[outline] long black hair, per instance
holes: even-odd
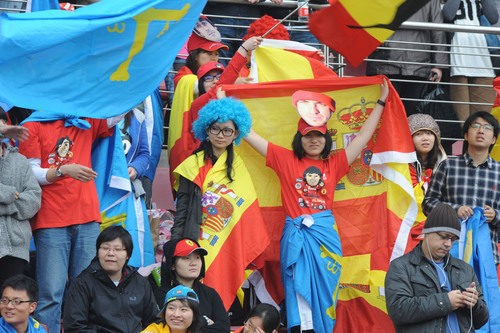
[[[434,144],[431,150],[427,155],[425,161],[422,157],[421,154],[417,151],[416,150],[417,159],[421,166],[423,172],[427,169],[429,169],[433,170],[438,160],[440,150],[439,147],[439,141],[435,134],[433,133],[432,133],[434,137]]]
[[[192,333],[199,333],[202,325],[202,320],[200,308],[198,303],[192,300],[188,299],[179,299],[179,301],[190,308],[193,312],[193,320],[191,324],[187,329],[187,332]],[[168,325],[166,322],[165,318],[166,306],[169,304],[167,303],[163,312],[163,316],[160,321],[162,323],[166,326]]]
[[[292,143],[292,148],[295,155],[300,160],[306,155],[305,151],[303,147],[301,140],[303,136],[298,130],[294,137]],[[333,142],[331,137],[327,130],[327,132],[326,133],[321,135],[325,138],[325,146],[320,155],[322,159],[327,159],[331,151],[332,146]]]
[[[203,151],[205,160],[210,159],[213,164],[215,164],[218,158],[214,154],[211,142],[207,139],[207,140],[202,141],[197,149],[192,154],[196,154]],[[230,182],[233,182],[232,173],[234,157],[234,149],[233,142],[226,147],[227,154],[226,163],[226,175]],[[237,125],[233,122],[235,127],[235,131],[239,131]],[[216,122],[212,122],[208,127],[209,128]]]

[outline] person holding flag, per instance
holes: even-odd
[[[332,140],[325,124],[335,110],[335,102],[328,96],[316,92],[298,91],[292,95],[293,103],[303,118],[299,120],[298,129],[292,143],[293,151],[272,144],[251,130],[245,139],[255,150],[266,158],[266,164],[276,172],[280,180],[282,203],[287,216],[280,245],[281,274],[284,287],[289,332],[313,330],[317,332],[332,332],[335,321],[335,311],[340,273],[342,252],[338,231],[332,211],[334,191],[337,183],[349,170],[349,166],[358,156],[371,138],[377,127],[382,114],[389,91],[388,82],[384,79],[379,100],[356,137],[346,148],[331,153]],[[321,123],[316,122],[323,118]]]
[[[177,199],[175,220],[171,233],[171,240],[187,238],[198,240],[200,244],[208,253],[205,259],[207,269],[204,283],[217,290],[220,294],[227,310],[231,305],[238,289],[245,279],[244,272],[247,267],[269,245],[269,240],[257,200],[257,196],[249,173],[243,161],[234,150],[234,144],[238,145],[250,130],[252,120],[249,112],[242,103],[231,98],[213,100],[200,110],[197,120],[193,124],[194,137],[201,142],[198,148],[172,172],[175,178],[174,187],[177,192]]]

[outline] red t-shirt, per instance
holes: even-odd
[[[41,168],[54,168],[66,164],[79,164],[91,168],[91,150],[93,141],[99,137],[104,137],[112,135],[112,129],[108,129],[106,119],[94,119],[84,118],[91,123],[91,129],[83,130],[73,126],[65,127],[64,120],[60,120],[48,122],[28,122],[23,125],[30,130],[30,138],[20,144],[20,151],[28,158],[41,158]],[[82,182],[67,176],[48,185],[42,186],[42,198],[41,207],[37,214],[31,221],[32,229],[59,227],[85,223],[93,221],[101,222],[100,215],[99,202],[94,181]]]
[[[266,165],[273,169],[277,174],[280,180],[282,202],[286,215],[293,219],[304,214],[310,215],[325,210],[332,209],[335,189],[338,182],[349,170],[346,153],[343,149],[338,151],[325,160],[316,160],[305,157],[300,160],[296,157],[292,151],[276,145],[269,142],[267,152]]]

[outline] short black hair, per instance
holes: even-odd
[[[280,328],[281,320],[280,315],[277,309],[273,306],[269,304],[265,303],[261,303],[254,307],[249,314],[248,319],[254,317],[260,317],[263,322],[263,328],[266,333],[271,333],[275,330],[278,330]]]
[[[295,155],[300,161],[305,155],[305,151],[302,145],[302,144],[301,140],[303,136],[298,130],[294,137],[292,143],[292,148]],[[325,137],[325,146],[322,152],[321,153],[321,158],[323,159],[327,159],[331,151],[332,146],[333,142],[331,137],[328,131],[324,134],[321,135]]]
[[[469,129],[473,122],[475,122],[478,118],[482,118],[486,121],[493,126],[494,137],[497,139],[500,131],[500,125],[497,119],[488,112],[484,111],[479,111],[470,115],[465,121],[463,127],[463,136],[465,139],[465,134],[467,134]],[[468,146],[468,142],[464,139],[463,152],[467,152]],[[490,153],[493,148],[494,143],[489,147]]]
[[[32,279],[22,274],[18,274],[9,278],[3,283],[2,288],[2,296],[4,291],[7,287],[11,287],[13,289],[17,291],[26,291],[30,300],[34,302],[38,302],[39,296],[39,291],[37,283]]]
[[[132,238],[129,232],[120,225],[114,225],[116,226],[111,226],[105,229],[101,232],[97,238],[96,243],[96,251],[97,253],[102,243],[112,241],[118,238],[121,240],[126,250],[128,258],[130,258],[132,254],[133,249],[133,245]]]

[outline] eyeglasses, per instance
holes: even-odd
[[[214,76],[210,75],[208,75],[204,76],[203,81],[206,82],[212,82],[216,79],[219,80],[219,79],[221,75],[222,74],[218,74]]]
[[[232,136],[235,130],[231,128],[226,128],[228,127],[221,129],[219,128],[214,126],[210,126],[212,127],[209,127],[209,133],[213,135],[220,135],[218,134],[222,132],[223,136],[228,137]]]
[[[494,128],[495,127],[489,124],[483,124],[475,122],[470,125],[472,127],[470,128],[478,129],[482,128],[486,130],[491,130],[491,132]]]
[[[12,299],[6,298],[8,297],[3,297],[2,299],[1,297],[0,303],[3,305],[7,305],[10,303],[14,306],[16,307],[23,303],[30,303],[35,301],[31,300],[24,301],[18,298]]]
[[[100,247],[99,249],[106,253],[110,252],[117,253],[124,251],[126,251],[126,249],[124,248],[116,248],[104,247]]]
[[[452,241],[450,242],[452,243],[456,242],[459,238],[455,236],[444,235],[438,232],[435,233],[438,234],[442,241],[448,240]]]

